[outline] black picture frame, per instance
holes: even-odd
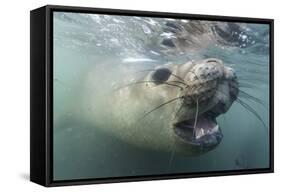
[[[30,61],[31,69],[30,83],[31,87],[30,98],[30,180],[38,184],[45,186],[79,185],[83,184],[106,183],[150,180],[169,179],[202,177],[234,175],[265,173],[274,173],[274,83],[274,19],[249,18],[243,17],[233,17],[206,15],[185,14],[179,13],[155,12],[128,10],[108,9],[81,7],[60,6],[52,5],[48,5],[34,10],[30,11]],[[270,128],[269,132],[270,146],[270,167],[262,169],[250,169],[227,171],[229,170],[194,173],[157,175],[151,175],[94,179],[69,180],[61,181],[54,181],[52,177],[53,171],[53,154],[52,150],[53,146],[52,130],[53,118],[53,97],[53,55],[52,51],[53,43],[53,11],[88,13],[96,13],[112,15],[140,16],[174,18],[200,20],[221,21],[268,24],[270,27],[270,102]]]

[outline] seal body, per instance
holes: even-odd
[[[174,151],[186,154],[191,154],[202,153],[210,150],[217,146],[223,138],[222,129],[216,121],[216,117],[228,110],[237,96],[238,92],[238,82],[234,70],[224,65],[222,61],[214,58],[204,59],[206,60],[192,61],[182,64],[163,65],[150,70],[142,71],[143,75],[139,78],[124,81],[122,86],[120,83],[108,97],[104,97],[104,102],[99,102],[99,108],[104,110],[95,113],[96,118],[94,123],[98,123],[107,132],[130,144],[143,148],[160,151]]]

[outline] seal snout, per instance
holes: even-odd
[[[221,79],[223,78],[224,74],[224,67],[221,61],[217,59],[207,59],[200,63],[196,64],[187,72],[185,76],[185,81],[189,83],[188,84],[186,91],[185,89],[186,100],[194,103],[197,99],[201,102],[212,98],[216,92],[217,87]]]
[[[185,143],[192,146],[201,148],[210,149],[218,145],[221,141],[223,137],[221,130],[215,118],[228,110],[237,96],[238,92],[238,81],[235,72],[232,68],[224,66],[223,62],[221,60],[210,58],[193,64],[189,71],[185,74],[184,79],[187,84],[186,89],[183,90],[184,97],[183,104],[186,108],[186,110],[181,109],[177,114],[177,122],[173,124],[174,131],[178,138]]]
[[[191,71],[194,75],[198,78],[202,80],[209,80],[221,77],[223,74],[223,65],[222,61],[221,61],[217,59],[207,59],[200,63],[195,65],[194,66]]]

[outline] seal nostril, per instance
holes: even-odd
[[[217,61],[213,59],[209,59],[208,61],[207,59],[207,63],[216,62],[217,62]]]

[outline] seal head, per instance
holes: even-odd
[[[224,66],[221,60],[211,58],[202,61],[189,63],[168,68],[160,68],[155,70],[151,75],[151,80],[154,80],[158,86],[162,83],[168,83],[177,85],[182,87],[175,98],[179,98],[176,105],[174,115],[174,119],[172,123],[172,128],[179,143],[197,148],[208,150],[218,145],[221,141],[223,137],[221,129],[216,120],[219,115],[228,111],[233,102],[236,98],[238,94],[238,84],[236,75],[233,69],[228,67]]]

